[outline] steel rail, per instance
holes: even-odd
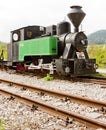
[[[85,97],[74,95],[66,93],[56,91],[52,90],[39,87],[26,85],[26,84],[14,82],[12,81],[1,79],[0,78],[0,82],[4,82],[10,84],[11,86],[14,85],[20,87],[24,89],[28,89],[32,91],[42,92],[40,93],[43,94],[49,94],[54,96],[54,95],[59,97],[66,98],[66,100],[70,99],[71,101],[86,105],[99,108],[106,108],[106,102],[96,100]]]
[[[67,120],[70,120],[68,119],[73,118],[73,120],[77,121],[86,125],[87,126],[89,126],[95,128],[101,128],[106,129],[106,123],[102,122],[92,118],[78,114],[78,113],[67,111],[63,109],[57,108],[59,107],[54,107],[52,104],[52,106],[45,103],[39,100],[38,102],[38,100],[34,100],[23,96],[20,96],[20,95],[6,90],[0,89],[0,93],[5,95],[9,95],[9,96],[13,98],[11,99],[15,99],[30,106],[34,106],[36,111],[36,109],[42,110],[48,113],[63,119],[67,122]]]
[[[89,77],[91,78],[75,78],[75,81],[80,81],[93,83],[97,84],[106,85],[106,78],[93,78]]]

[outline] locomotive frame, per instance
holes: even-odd
[[[17,29],[18,30],[11,31],[11,41],[7,46],[7,61],[3,61],[2,58],[3,52],[2,50],[0,61],[1,59],[1,64],[11,67],[16,67],[14,68],[18,70],[35,69],[40,69],[40,70],[44,69],[49,70],[51,74],[53,74],[55,70],[59,75],[61,75],[80,76],[92,74],[96,73],[96,67],[97,67],[96,63],[96,59],[89,59],[89,57],[86,49],[88,44],[87,37],[82,31],[79,31],[79,26],[86,14],[82,11],[81,6],[71,6],[71,10],[68,14],[68,16],[74,26],[74,32],[71,32],[71,28],[70,23],[65,21],[61,22],[56,25],[52,25],[47,27],[39,26],[29,26]]]

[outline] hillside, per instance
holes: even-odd
[[[88,34],[88,39],[89,43],[103,44],[105,44],[106,42],[106,30],[101,30],[97,31],[89,35]]]

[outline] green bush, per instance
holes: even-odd
[[[54,77],[50,76],[50,74],[46,74],[48,75],[45,77],[44,76],[44,80],[49,81],[53,80],[53,78]]]
[[[0,43],[0,57],[3,49],[3,52],[4,60],[7,60],[7,44],[5,43]]]
[[[5,130],[5,124],[2,120],[1,118],[0,120],[0,130]]]
[[[95,58],[96,59],[96,63],[97,63],[99,67],[106,67],[106,45],[105,44],[103,45],[90,45],[88,48],[89,59],[90,58]]]

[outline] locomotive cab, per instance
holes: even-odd
[[[45,27],[41,26],[27,26],[25,27],[24,27],[11,31],[11,38],[10,36],[11,41],[7,48],[8,48],[7,51],[8,55],[7,62],[8,60],[7,65],[10,66],[16,66],[17,63],[21,62],[23,62],[19,60],[20,50],[19,51],[20,42],[23,41],[29,40],[32,39],[39,37],[45,33]]]

